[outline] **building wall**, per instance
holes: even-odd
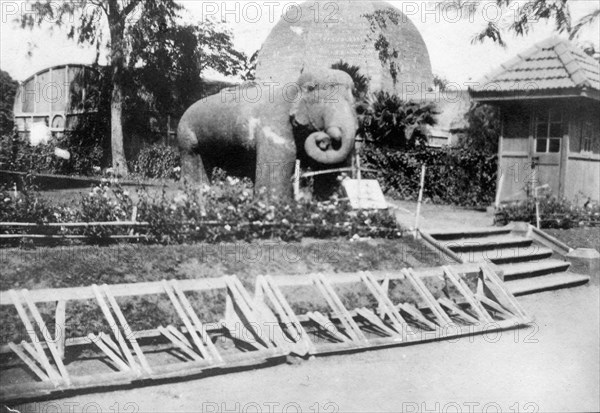
[[[14,110],[15,123],[20,135],[27,137],[34,124],[42,124],[48,126],[53,133],[61,133],[66,129],[70,129],[77,121],[78,116],[96,111],[95,102],[89,97],[98,95],[91,89],[97,90],[99,86],[97,71],[91,67],[80,65],[65,65],[46,69],[25,80],[20,86],[15,97]]]
[[[598,102],[590,99],[555,99],[553,100],[509,103],[502,105],[503,128],[500,149],[499,171],[502,176],[500,195],[500,201],[510,201],[526,199],[531,193],[533,187],[548,185],[552,196],[562,197],[582,203],[589,199],[600,201],[600,120],[597,115]],[[535,112],[553,109],[561,113],[562,119],[562,136],[560,152],[553,154],[541,154],[535,151]]]
[[[500,153],[499,162],[499,176],[501,180],[500,201],[506,201],[522,200],[527,198],[527,190],[529,183],[533,178],[533,171],[531,168],[530,145],[531,121],[531,108],[526,105],[516,104],[505,105],[501,108],[503,121],[502,124],[502,135],[499,149]]]
[[[571,120],[569,127],[569,150],[565,176],[565,197],[581,203],[591,199],[595,201],[600,201],[600,121],[597,101],[585,101],[578,104],[570,110]]]

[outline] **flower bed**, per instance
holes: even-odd
[[[0,195],[0,222],[35,223],[40,225],[29,229],[33,233],[39,234],[40,228],[45,232],[54,235],[85,236],[87,241],[98,243],[110,242],[114,236],[130,230],[116,225],[62,226],[56,224],[69,223],[129,222],[134,218],[145,225],[134,228],[141,234],[140,240],[147,243],[174,244],[197,242],[225,242],[239,240],[249,241],[260,239],[298,240],[302,238],[362,237],[397,238],[403,235],[391,213],[387,211],[367,210],[353,211],[347,201],[334,198],[326,202],[308,202],[292,203],[276,200],[268,204],[254,197],[251,181],[222,176],[209,188],[201,189],[187,185],[177,196],[168,195],[165,187],[160,193],[144,188],[136,188],[136,194],[132,194],[117,184],[106,182],[93,188],[90,193],[70,205],[56,205],[41,198],[34,192],[26,190],[15,199],[5,188]],[[9,234],[22,233],[23,228],[13,227],[2,227],[2,232]]]

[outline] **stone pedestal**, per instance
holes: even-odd
[[[600,270],[600,253],[594,249],[590,248],[579,248],[570,252],[566,257],[572,264],[571,272],[582,273],[590,275],[593,281],[598,282]]]

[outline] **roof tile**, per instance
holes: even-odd
[[[478,91],[508,91],[513,90],[518,91],[527,90],[533,87],[538,90],[546,89],[577,88],[590,87],[600,91],[600,63],[595,60],[566,40],[553,37],[539,43],[507,62],[484,78],[473,90]]]

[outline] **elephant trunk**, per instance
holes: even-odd
[[[339,127],[331,127],[324,131],[313,132],[306,140],[304,146],[306,152],[308,156],[320,164],[329,165],[339,164],[345,161],[350,155],[354,147],[354,136],[345,135]]]

